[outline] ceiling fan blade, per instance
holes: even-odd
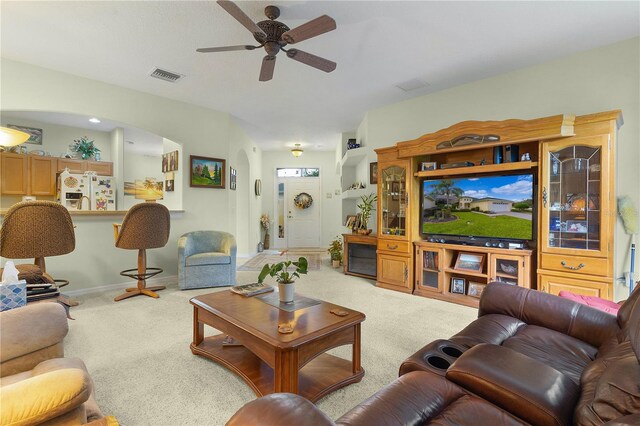
[[[276,59],[276,56],[266,55],[263,59],[261,68],[260,72],[259,81],[268,81],[272,79],[274,71]]]
[[[246,28],[255,35],[257,35],[262,38],[266,38],[266,34],[258,27],[256,23],[243,12],[236,4],[231,1],[227,0],[218,0],[217,3],[239,22]]]
[[[336,29],[336,23],[334,19],[326,15],[323,15],[297,27],[282,34],[281,38],[289,44],[293,44],[319,35]]]
[[[336,68],[337,64],[334,62],[309,53],[295,49],[290,49],[286,52],[288,57],[300,62],[318,69],[328,73],[334,71]]]
[[[257,48],[255,46],[247,45],[237,45],[235,46],[216,47],[206,48],[199,48],[195,50],[198,52],[202,53],[221,52],[226,51],[249,50],[253,50]]]

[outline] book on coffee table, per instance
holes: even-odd
[[[256,295],[273,291],[274,289],[273,287],[262,283],[253,283],[231,287],[230,290],[235,293],[248,297]]]

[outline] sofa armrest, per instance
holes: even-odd
[[[497,282],[493,282],[488,285],[481,296],[478,317],[489,314],[502,314],[516,318],[528,324],[548,328],[573,337],[597,347],[601,345],[620,330],[615,316],[599,310],[551,294]]]
[[[579,397],[580,389],[569,377],[539,361],[505,347],[487,344],[480,344],[470,349],[457,359],[447,371],[446,378],[533,425],[562,425],[571,424],[573,411]]]
[[[84,370],[71,368],[59,370],[29,378],[0,388],[0,405],[2,409],[0,415],[0,424],[4,425],[11,424],[37,424],[66,414],[82,405],[89,398],[91,391],[90,378]],[[80,410],[75,415],[84,416],[84,411]]]
[[[38,303],[0,313],[0,362],[4,362],[57,344],[62,342],[68,331],[67,315],[63,306],[57,303]]]
[[[248,403],[238,410],[226,424],[228,426],[236,426],[259,425],[263,426],[292,425],[298,425],[307,424],[316,426],[335,426],[334,422],[308,400],[298,395],[287,393],[275,393],[259,398]]]

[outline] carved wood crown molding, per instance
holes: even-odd
[[[574,130],[575,115],[565,114],[529,120],[511,119],[500,121],[464,121],[430,134],[426,134],[414,140],[396,143],[399,158],[407,157],[468,149],[469,145],[493,146],[506,144],[559,138],[573,136]]]

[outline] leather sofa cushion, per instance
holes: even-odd
[[[335,422],[340,425],[361,426],[380,425],[452,425],[519,425],[526,424],[484,400],[470,394],[463,389],[441,377],[427,372],[417,371],[403,375],[351,410]]]
[[[468,348],[484,343],[505,346],[546,364],[568,375],[576,384],[580,384],[580,378],[584,369],[597,355],[597,349],[587,343],[562,333],[547,328],[527,324],[515,318],[498,314],[487,314],[477,319],[457,334],[448,340]]]
[[[505,341],[503,345],[531,358],[535,359],[569,376],[576,385],[580,385],[580,378],[587,365],[596,357],[597,349],[587,343],[561,333],[541,327],[529,325],[519,330],[518,334]]]
[[[576,424],[585,425],[597,425],[634,413],[640,413],[640,366],[632,350],[630,341],[626,341],[607,353],[607,355],[600,357],[586,368],[582,376],[582,388],[581,397],[575,409],[574,417]]]
[[[186,265],[189,266],[214,265],[218,265],[223,264],[227,265],[231,263],[231,257],[225,253],[215,252],[209,252],[205,253],[200,253],[189,256],[186,259]]]
[[[485,399],[499,406],[520,418],[535,425],[543,425],[562,426],[571,423],[573,408],[579,396],[580,388],[569,377],[544,363],[505,347],[487,344],[481,344],[470,349],[459,357],[447,371],[446,378]]]

